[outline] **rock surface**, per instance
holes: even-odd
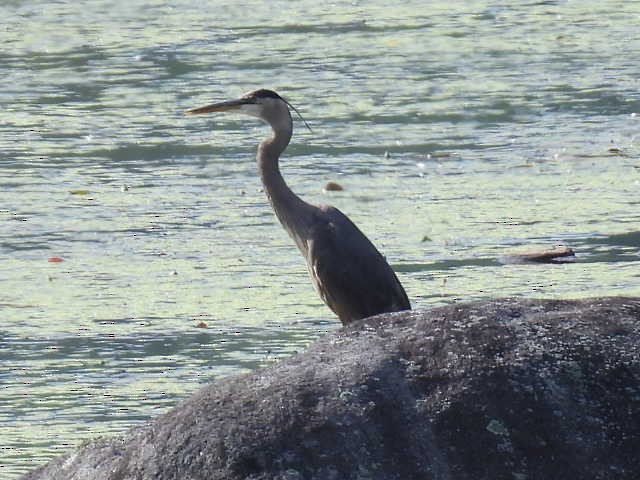
[[[25,479],[95,480],[152,479],[208,480],[399,479],[511,480],[554,479],[637,479],[640,468],[640,298],[604,298],[573,301],[548,301],[505,299],[453,305],[432,310],[386,314],[361,321],[326,336],[299,355],[247,375],[228,378],[205,387],[167,413],[119,438],[91,442],[27,475]]]

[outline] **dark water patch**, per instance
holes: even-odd
[[[640,249],[640,231],[635,231],[618,234],[613,234],[608,236],[591,238],[587,240],[590,243],[615,246],[631,247]],[[638,219],[640,222],[640,217]]]
[[[170,54],[165,57],[155,59],[154,61],[156,65],[164,69],[168,78],[176,78],[199,70],[198,66],[196,65],[180,59],[176,54]]]
[[[343,144],[337,145],[313,145],[312,152],[309,151],[311,147],[293,144],[287,149],[287,153],[295,155],[307,155],[311,153],[318,157],[324,155],[328,156],[347,157],[351,155],[364,154],[380,158],[384,158],[386,153],[390,155],[407,156],[419,154],[425,155],[429,153],[437,152],[450,151],[453,147],[457,150],[486,150],[492,148],[508,147],[512,144],[506,143],[473,143],[464,138],[452,136],[451,143],[437,143],[433,142],[417,143],[409,143],[398,145],[392,143],[375,145],[362,143],[364,144],[347,145]]]
[[[638,262],[640,265],[640,232],[636,231],[626,233],[598,236],[579,238],[575,238],[571,240],[571,245],[575,247],[578,261],[582,263],[601,263]]]
[[[146,145],[136,144],[124,144],[108,148],[97,149],[84,152],[83,156],[90,156],[96,158],[100,158],[101,162],[130,163],[135,163],[139,161],[149,162],[153,164],[166,164],[168,160],[172,161],[188,157],[206,156],[213,160],[220,157],[223,154],[229,154],[229,147],[205,144],[196,145],[184,143],[180,143],[166,142],[167,143],[150,144]]]
[[[20,55],[4,54],[0,52],[0,63],[6,67],[13,67],[17,69],[22,69],[26,65],[35,70],[47,70],[59,68],[69,68],[90,67],[96,62],[101,62],[111,57],[109,52],[96,46],[90,45],[86,45],[78,48],[61,51],[51,52],[31,52]]]
[[[106,83],[92,82],[81,83],[75,82],[64,83],[63,88],[59,88],[60,94],[55,96],[47,95],[39,97],[33,99],[33,103],[37,105],[47,104],[51,105],[81,102],[97,102],[101,97],[103,93],[108,86]]]
[[[546,221],[538,220],[529,220],[511,219],[506,220],[481,220],[473,222],[470,222],[470,224],[479,225],[497,225],[520,226],[532,226],[540,224],[546,223]],[[547,239],[542,239],[543,242]],[[462,197],[465,198],[470,198],[468,197]]]
[[[631,262],[640,263],[640,252],[636,251],[629,251],[628,249],[614,248],[601,249],[596,247],[589,248],[584,248],[579,251],[578,263],[622,263]]]
[[[553,112],[568,112],[581,114],[602,115],[627,115],[640,112],[640,94],[629,92],[622,92],[617,89],[604,87],[585,89],[578,89],[569,85],[556,85],[546,90],[551,93],[555,93],[554,97],[545,103],[546,110]]]
[[[165,72],[158,78],[176,78],[194,72],[200,71],[201,67],[195,61],[191,62],[192,56],[180,52],[176,46],[159,46],[146,49],[134,54],[135,60],[144,64],[150,64]],[[217,44],[224,40],[220,37],[215,40]]]
[[[233,366],[246,363],[245,368],[256,368],[256,355],[262,356],[265,350],[264,345],[268,345],[271,350],[290,344],[291,338],[286,329],[259,329],[248,327],[220,327],[198,328],[194,327],[194,332],[151,332],[147,334],[132,334],[125,337],[107,333],[96,336],[88,335],[63,336],[56,338],[20,338],[10,334],[0,332],[0,360],[13,361],[18,357],[28,361],[47,360],[51,371],[62,369],[66,374],[75,369],[81,371],[86,367],[79,363],[69,363],[69,359],[80,359],[87,361],[104,359],[104,369],[109,369],[109,362],[114,361],[113,368],[122,368],[124,361],[135,361],[151,357],[181,357],[201,360],[208,364],[217,365],[227,363]],[[147,324],[149,329],[153,330],[154,318],[141,318],[103,318],[94,322],[104,326],[110,323]],[[216,319],[207,319],[207,323],[211,325],[215,323]],[[191,324],[195,323],[193,319],[187,321]],[[175,359],[171,361],[175,365]]]
[[[16,231],[9,235],[7,235],[4,240],[0,240],[0,251],[4,251],[8,253],[13,253],[29,251],[36,251],[40,250],[45,252],[52,250],[54,245],[58,245],[60,241],[64,241],[66,237],[66,233],[56,232],[28,233],[27,234]]]
[[[139,236],[150,237],[162,237],[171,234],[175,234],[180,231],[184,232],[200,230],[222,229],[230,227],[223,225],[217,220],[201,222],[193,221],[194,216],[188,217],[186,215],[179,220],[173,222],[169,221],[156,222],[146,227],[124,228],[123,229],[94,231],[86,232],[88,234],[94,234],[105,237],[121,236],[122,237],[135,237]],[[146,219],[151,213],[145,212],[140,214],[141,218]],[[188,224],[185,220],[192,220]]]
[[[434,112],[426,105],[423,110],[416,110],[415,105],[409,112],[401,114],[387,113],[379,113],[368,115],[354,113],[348,114],[342,117],[324,118],[323,122],[347,122],[352,124],[377,125],[397,125],[399,129],[414,125],[429,125],[454,126],[460,130],[460,125],[471,124],[485,128],[492,128],[495,124],[508,123],[524,124],[533,122],[537,112],[525,106],[512,104],[503,100],[499,100],[487,105],[479,105],[471,109],[457,112],[447,111]]]
[[[234,30],[242,32],[243,36],[258,36],[288,34],[324,34],[332,35],[354,33],[387,33],[411,31],[416,30],[420,31],[432,27],[432,22],[421,22],[416,19],[416,23],[408,24],[393,22],[382,24],[376,21],[370,22],[365,19],[358,21],[341,22],[331,23],[301,24],[287,24],[280,26],[271,26],[267,27],[260,25],[236,27]]]
[[[395,271],[406,273],[436,271],[446,271],[469,267],[491,267],[500,266],[501,264],[496,258],[466,258],[464,259],[445,259],[433,262],[425,263],[408,263],[394,264],[393,267]]]
[[[640,231],[628,231],[630,232],[619,233],[607,235],[606,234],[587,236],[574,236],[569,241],[573,244],[580,245],[586,247],[592,246],[600,248],[601,247],[606,247],[635,248],[640,249]]]

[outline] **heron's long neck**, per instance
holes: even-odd
[[[292,128],[290,123],[280,128],[273,126],[273,136],[262,141],[258,149],[257,158],[258,168],[265,191],[277,217],[285,229],[304,253],[306,249],[305,237],[308,230],[309,210],[313,208],[293,193],[284,180],[279,169],[279,157],[286,148],[292,135]]]

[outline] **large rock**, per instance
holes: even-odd
[[[357,323],[324,337],[302,354],[247,375],[229,378],[207,386],[166,414],[120,438],[92,442],[27,475],[26,479],[94,480],[149,479],[212,480],[257,479],[386,479],[494,479],[640,479],[640,299],[603,298],[574,301],[500,300],[453,305],[431,310],[382,315]]]

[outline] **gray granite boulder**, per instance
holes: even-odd
[[[387,314],[360,321],[323,337],[301,354],[250,374],[228,378],[205,387],[167,413],[119,438],[91,442],[27,475],[26,479],[94,480],[153,479],[157,480],[378,479],[532,480],[537,479],[638,479],[640,475],[640,298],[601,298],[572,301],[506,299],[452,305],[431,310]]]

